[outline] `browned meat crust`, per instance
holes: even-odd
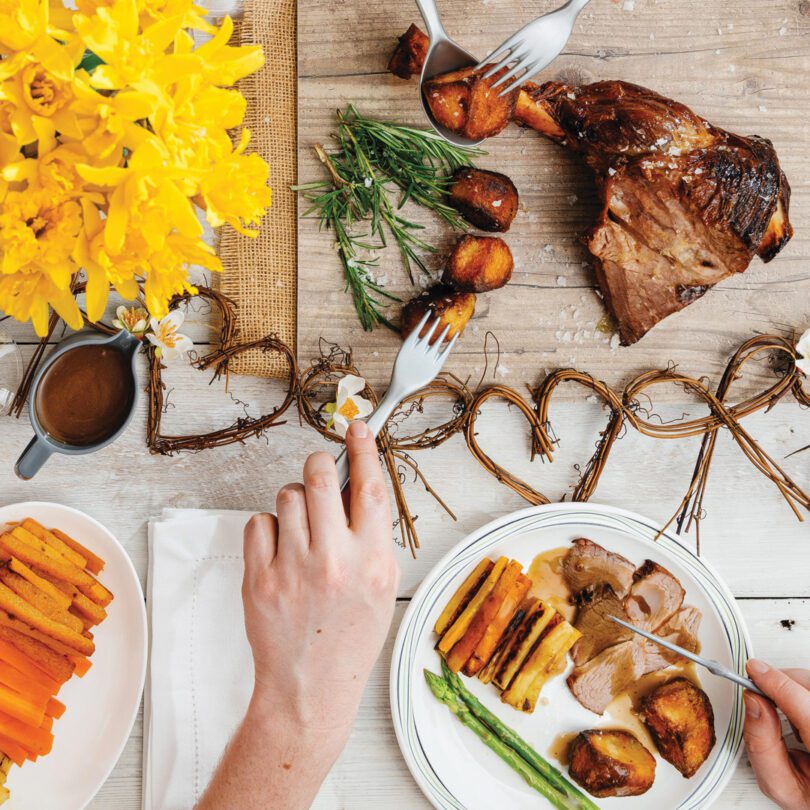
[[[685,592],[678,579],[660,564],[647,560],[637,571],[629,561],[584,538],[575,541],[563,562],[563,569],[579,606],[574,627],[583,635],[571,651],[575,666],[567,681],[571,692],[584,707],[601,715],[613,699],[643,675],[663,669],[679,662],[679,656],[610,621],[612,616],[646,629],[688,650],[699,651],[697,634],[702,614],[694,607],[682,607]],[[626,595],[620,599],[609,580],[622,582]],[[576,586],[587,586],[577,593]]]
[[[579,607],[576,617],[575,627],[583,634],[572,650],[572,657],[575,665],[580,666],[593,658],[606,648],[619,643],[629,641],[634,638],[633,632],[618,625],[610,619],[612,615],[629,623],[630,619],[625,610],[624,603],[615,593],[610,585],[604,584],[582,592],[579,597]]]
[[[427,99],[438,120],[450,129],[476,139],[495,135],[505,127],[509,117],[582,154],[595,173],[603,210],[584,240],[592,256],[597,282],[626,346],[637,341],[658,322],[701,298],[712,286],[735,273],[745,272],[755,254],[767,263],[777,255],[793,235],[789,217],[790,188],[771,142],[758,136],[742,137],[714,126],[686,106],[646,88],[622,81],[603,81],[579,87],[557,82],[528,83],[501,104],[471,68],[433,79]]]
[[[635,566],[623,556],[607,550],[587,538],[577,538],[563,560],[563,572],[567,583],[575,595],[586,588],[608,583],[617,596],[624,597],[630,589],[635,571]]]
[[[660,320],[695,301],[720,280],[746,269],[755,254],[769,262],[792,236],[789,214],[790,188],[771,143],[757,136],[742,137],[715,127],[681,104],[637,85],[616,81],[606,81],[578,87],[553,82],[525,87],[515,107],[518,120],[582,154],[595,173],[603,205],[598,221],[584,239],[594,259],[597,280],[626,345],[637,341]]]
[[[666,568],[648,559],[634,574],[634,583],[625,601],[625,608],[633,624],[643,629],[650,631],[660,627],[679,610],[683,602],[685,591],[679,582]]]

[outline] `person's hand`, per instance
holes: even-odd
[[[276,722],[288,722],[299,730],[347,733],[355,716],[366,681],[386,639],[394,609],[399,573],[392,542],[390,505],[375,441],[364,422],[353,422],[346,439],[352,480],[345,510],[333,456],[323,452],[311,455],[304,466],[304,483],[284,486],[277,494],[277,518],[265,513],[253,517],[246,527],[244,541],[245,570],[243,592],[247,633],[255,660],[254,702],[271,712]]]
[[[325,776],[345,744],[368,676],[381,650],[391,622],[399,576],[392,542],[390,505],[375,442],[364,422],[352,423],[347,438],[351,480],[350,492],[344,508],[334,458],[324,452],[311,455],[304,466],[304,483],[285,486],[277,493],[277,518],[266,513],[254,516],[245,527],[243,596],[246,628],[254,659],[255,685],[252,700],[242,723],[229,744],[197,810],[265,810],[269,807],[300,810],[310,807]]]
[[[792,726],[796,736],[800,742],[810,742],[810,671],[798,669],[777,670],[760,661],[748,661],[748,675],[773,703],[750,692],[745,693],[746,716],[744,734],[750,760],[761,791],[784,810],[810,810],[810,754],[797,750],[789,750],[782,736],[781,723],[774,705],[782,711]]]

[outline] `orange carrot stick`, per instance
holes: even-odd
[[[51,618],[36,607],[28,602],[4,583],[0,581],[0,607],[11,616],[20,620],[30,627],[83,655],[91,655],[94,651],[94,646],[92,641],[86,638],[79,632]]]
[[[56,719],[58,719],[62,717],[66,710],[66,706],[56,698],[52,697],[48,702],[46,706],[46,715],[50,716]]]
[[[0,621],[0,640],[4,640],[22,652],[47,676],[61,684],[66,682],[72,676],[75,664],[63,655],[56,652],[48,646],[27,633],[19,632],[15,629],[4,625]]]
[[[46,704],[53,693],[41,685],[34,679],[27,676],[2,659],[2,655],[0,653],[0,684],[11,689],[35,703]]]
[[[24,529],[37,538],[48,545],[60,554],[64,558],[80,568],[85,568],[87,563],[86,558],[66,544],[61,539],[31,518],[26,518],[21,525]]]
[[[92,662],[88,658],[79,656],[70,656],[70,660],[75,664],[74,674],[81,678],[89,671],[92,666]]]
[[[81,592],[101,606],[106,607],[113,598],[112,594],[90,574],[66,560],[49,546],[36,538],[24,529],[17,527],[10,533],[0,535],[0,549],[27,564],[47,573],[51,576],[75,585]]]
[[[9,561],[9,568],[17,574],[22,577],[56,601],[63,609],[67,610],[72,605],[72,600],[70,596],[59,589],[53,583],[49,582],[37,574],[29,567],[15,557],[11,557]]]
[[[6,737],[0,735],[0,751],[18,766],[22,766],[28,758],[28,752],[21,746],[17,743]]]
[[[50,531],[67,545],[80,555],[86,559],[86,568],[94,574],[98,575],[105,566],[105,561],[73,538],[60,530],[56,529]]]
[[[45,755],[51,752],[53,741],[53,735],[49,732],[27,724],[0,712],[0,735],[5,736],[17,743],[30,752],[37,755]]]
[[[29,725],[39,727],[44,718],[47,700],[37,703],[31,701],[5,686],[0,685],[0,711],[4,712],[9,716]]]
[[[54,718],[46,714],[43,719],[42,723],[40,724],[40,728],[46,731],[50,732],[52,731]]]
[[[39,688],[51,695],[55,694],[60,690],[61,682],[45,673],[26,653],[4,639],[0,637],[0,659],[23,675]]]
[[[26,636],[31,639],[35,640],[59,655],[65,657],[78,654],[77,649],[62,643],[62,642],[28,625],[27,623],[16,618],[7,611],[0,607],[0,627],[3,630],[10,629],[20,635]]]

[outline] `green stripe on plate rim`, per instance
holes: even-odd
[[[430,615],[437,601],[442,598],[455,577],[489,549],[515,534],[534,529],[572,524],[585,524],[622,531],[651,543],[659,531],[654,524],[630,513],[607,511],[591,511],[578,505],[571,511],[556,509],[545,512],[516,515],[514,519],[482,536],[476,535],[445,564],[441,573],[424,593],[419,593],[415,610],[407,616],[397,639],[397,646],[400,650],[396,674],[395,704],[392,709],[400,743],[408,746],[416,770],[414,774],[432,802],[441,809],[466,810],[465,806],[449,791],[428,760],[416,729],[411,698],[413,691],[413,660]],[[732,668],[744,675],[749,647],[732,597],[702,560],[667,531],[655,542],[662,546],[686,568],[698,582],[720,615],[732,655]],[[722,785],[735,767],[741,751],[744,714],[741,690],[735,702],[731,718],[711,768],[693,792],[676,810],[700,810]]]

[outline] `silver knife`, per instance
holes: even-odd
[[[613,616],[608,616],[612,621],[677,654],[703,667],[716,676],[724,678],[733,682],[756,694],[769,699],[750,679],[731,670],[714,660],[705,659],[700,656],[663,639]]]

